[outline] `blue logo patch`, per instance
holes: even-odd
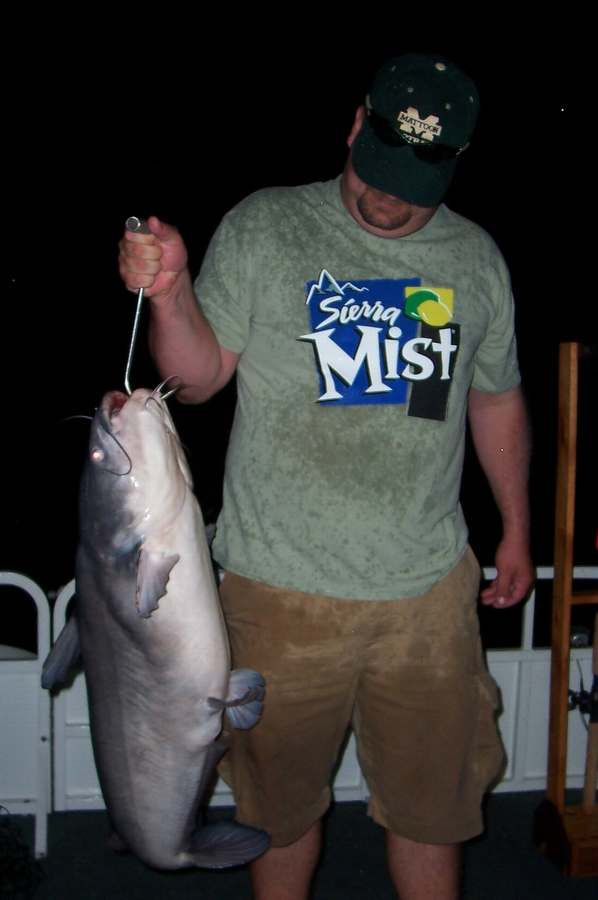
[[[324,269],[317,280],[306,282],[306,302],[309,307],[312,332],[298,338],[312,344],[320,380],[319,402],[350,405],[384,403],[407,404],[411,387],[421,382],[450,381],[457,349],[458,327],[430,327],[426,322],[438,312],[443,322],[451,318],[451,311],[431,289],[416,290],[421,286],[421,278],[339,281]]]

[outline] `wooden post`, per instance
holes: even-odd
[[[552,606],[552,652],[547,796],[560,813],[564,812],[568,718],[568,692],[574,525],[577,436],[577,407],[579,346],[573,342],[560,345],[559,365],[558,432],[553,595]]]
[[[583,805],[566,807],[565,800],[567,757],[569,666],[570,648],[571,606],[583,604],[598,604],[598,591],[573,592],[573,558],[577,440],[577,404],[580,345],[573,343],[561,344],[559,360],[558,440],[552,628],[550,716],[549,732],[547,796],[537,811],[535,825],[535,840],[553,861],[569,875],[598,875],[598,810],[595,805],[596,769],[598,762],[598,723],[592,723],[593,729],[589,739]],[[598,619],[597,615],[594,637],[593,669],[598,669]]]

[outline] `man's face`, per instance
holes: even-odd
[[[383,192],[363,182],[355,172],[349,155],[343,175],[341,191],[344,204],[358,224],[368,232],[386,238],[397,238],[421,229],[433,215],[437,207],[420,207],[394,196]],[[353,128],[347,141],[350,148],[362,127],[365,111],[361,106],[357,112]]]

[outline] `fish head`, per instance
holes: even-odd
[[[91,503],[96,511],[95,520],[99,528],[103,519],[111,522],[112,543],[118,543],[125,549],[140,543],[148,534],[169,526],[176,516],[192,486],[192,477],[171,416],[159,393],[140,388],[128,396],[116,390],[105,395],[92,423],[82,502]],[[115,521],[120,521],[120,528],[114,528]]]

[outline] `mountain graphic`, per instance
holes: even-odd
[[[331,293],[340,296],[344,296],[346,290],[350,290],[359,293],[368,292],[369,288],[364,287],[360,288],[354,285],[350,282],[347,282],[341,286],[331,274],[323,268],[317,281],[312,286],[306,300],[308,306],[314,294],[320,294]]]

